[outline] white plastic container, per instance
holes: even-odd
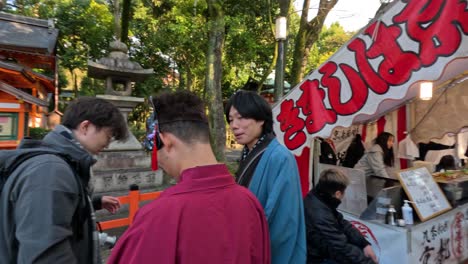
[[[411,206],[409,205],[410,201],[406,200],[404,200],[404,204],[402,207],[402,212],[403,218],[405,222],[406,225],[410,225],[414,224],[413,217],[413,210]]]

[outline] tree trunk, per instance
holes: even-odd
[[[194,90],[193,89],[192,85],[193,83],[193,75],[191,70],[189,66],[186,71],[186,89],[190,91]]]
[[[307,23],[307,19],[310,5],[310,0],[304,0],[303,9],[301,15],[300,25],[296,40],[293,58],[293,64],[291,70],[291,85],[294,86],[300,82],[303,78],[305,68],[307,64],[307,60],[311,49],[314,43],[317,41],[322,29],[325,20],[328,14],[338,1],[339,0],[320,0],[317,16]]]
[[[278,0],[280,8],[280,16],[288,17],[289,7],[290,9],[291,0]]]
[[[278,53],[278,49],[277,47],[278,43],[276,43],[275,46],[275,48],[272,60],[270,64],[259,82],[258,89],[257,87],[257,92],[260,93],[263,87],[263,85],[266,80],[275,67],[275,66],[277,59]]]
[[[302,66],[302,60],[305,48],[306,38],[306,34],[307,20],[310,4],[310,0],[304,0],[301,15],[300,23],[298,32],[296,37],[295,44],[295,48],[293,54],[293,61],[291,69],[291,86],[295,86],[302,78],[302,74],[301,70]]]
[[[117,40],[121,40],[121,21],[120,4],[120,0],[115,0],[113,1],[114,7],[114,33]]]
[[[224,117],[221,88],[222,70],[222,57],[225,38],[225,27],[224,14],[222,8],[222,1],[218,0],[207,0],[208,8],[208,32],[209,38],[208,43],[208,47],[206,55],[207,60],[206,75],[205,79],[206,85],[206,97],[205,99],[208,104],[212,142],[213,149],[216,156],[219,161],[225,161],[225,155],[226,131]]]
[[[78,90],[77,75],[75,73],[74,69],[69,69],[69,71],[71,75],[73,83],[73,88],[74,98],[78,98]]]
[[[263,87],[263,85],[266,80],[275,67],[278,55],[277,48],[278,43],[276,42],[275,42],[273,58],[272,58],[271,62],[266,71],[264,71],[263,76],[262,76],[257,89],[257,92],[260,93]],[[270,21],[272,36],[275,37],[275,24],[271,16],[271,12],[267,12],[268,18],[269,23]],[[267,9],[270,10],[271,8],[271,2],[267,0],[268,5]]]
[[[178,83],[178,89],[181,90],[186,90],[185,80],[184,75],[185,77],[185,67],[178,67],[178,73],[177,77]]]
[[[129,27],[130,16],[131,0],[123,0],[122,12],[121,25],[121,42],[125,43],[125,44],[129,45],[128,35]]]

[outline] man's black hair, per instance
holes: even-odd
[[[210,137],[208,121],[205,111],[205,106],[202,100],[196,95],[189,91],[181,90],[183,91],[170,92],[166,92],[154,97],[153,102],[159,125],[159,129],[161,133],[167,132],[172,134],[181,140],[187,143],[193,143],[196,141],[204,143],[210,143]]]
[[[109,102],[103,99],[92,97],[79,97],[69,104],[64,114],[61,124],[70,129],[76,129],[81,122],[88,120],[99,129],[106,127],[111,127],[114,139],[120,141],[128,139],[128,130],[125,119],[116,106]]]
[[[439,164],[437,165],[438,171],[442,169],[447,170],[455,170],[456,168],[456,163],[454,157],[451,155],[444,155],[440,160]]]
[[[251,91],[240,90],[231,96],[225,108],[225,117],[227,122],[229,123],[229,114],[231,107],[234,107],[242,117],[247,118],[251,118],[257,121],[264,121],[263,128],[263,134],[273,133],[273,123],[272,112],[271,107],[265,99],[256,93]]]

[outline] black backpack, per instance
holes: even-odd
[[[22,144],[19,149],[11,150],[4,150],[0,151],[0,195],[5,184],[11,174],[24,162],[29,159],[39,155],[48,154],[52,154],[62,158],[69,164],[72,165],[71,159],[65,154],[47,148],[47,145],[40,140],[34,140],[28,139],[26,144]]]

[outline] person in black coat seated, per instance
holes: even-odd
[[[307,264],[372,264],[377,263],[377,258],[369,242],[362,236],[360,232],[349,223],[337,209],[344,196],[346,188],[350,182],[347,176],[335,169],[329,169],[322,172],[318,183],[315,188],[308,193],[304,200],[306,226],[307,252]]]

